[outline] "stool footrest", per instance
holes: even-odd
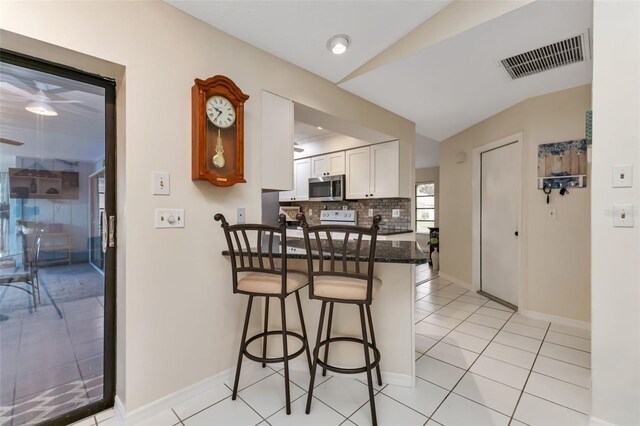
[[[346,368],[334,366],[324,362],[318,356],[317,364],[323,368],[337,373],[346,374],[359,374],[367,371],[367,366],[362,367]],[[365,342],[361,339],[350,337],[334,337],[321,341],[318,345],[318,349],[327,344],[342,341],[357,343],[364,346]],[[376,367],[380,362],[381,358],[380,351],[369,342],[366,343],[368,347],[373,350],[374,358],[371,362],[369,367],[372,369]]]
[[[250,343],[265,336],[276,335],[282,336],[282,330],[270,330],[270,331],[259,333],[249,338],[245,343],[243,353],[247,358],[260,363],[276,363],[284,361],[284,356],[278,357],[261,357],[251,354],[247,349]],[[287,331],[284,333],[288,336],[294,337],[298,339],[302,342],[301,348],[295,352],[286,357],[290,360],[295,358],[303,353],[306,348],[304,337],[297,333],[291,331]]]

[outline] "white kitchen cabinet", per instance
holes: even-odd
[[[262,188],[273,190],[294,190],[293,152],[294,116],[293,101],[263,90],[261,94],[262,98],[262,121],[261,125],[262,147]]]
[[[347,199],[363,199],[369,197],[370,189],[369,183],[370,165],[370,146],[353,149],[345,151],[346,175],[346,186],[345,195]]]
[[[280,192],[279,197],[279,201],[283,202],[294,201],[307,201],[309,197],[308,181],[311,173],[311,162],[309,157],[304,159],[296,160],[293,163],[293,190]]]
[[[399,176],[400,172],[399,165],[399,141],[392,141],[370,146],[370,197],[377,198],[388,198],[399,197]]]
[[[346,153],[346,199],[387,198],[399,197],[399,141],[393,141],[345,151]]]
[[[317,177],[339,175],[345,174],[345,151],[336,152],[312,157],[311,158],[311,177]]]

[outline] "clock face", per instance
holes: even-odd
[[[236,119],[236,115],[234,107],[228,99],[219,95],[214,95],[207,100],[206,105],[206,113],[210,121],[219,128],[227,128],[233,125]]]

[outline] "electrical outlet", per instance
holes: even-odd
[[[392,209],[392,216],[393,218],[397,218],[400,217],[400,209]]]
[[[160,208],[155,210],[155,228],[184,228],[184,209],[166,209]]]
[[[342,208],[342,210],[348,210],[348,206],[347,205],[343,205]]]
[[[245,222],[245,208],[237,208],[237,224],[244,224]]]
[[[373,217],[374,214],[374,210],[372,209],[368,209],[368,217]]]
[[[313,215],[313,211],[312,209],[308,209],[308,215],[311,216]]]
[[[392,242],[392,247],[396,248],[399,247],[400,247],[400,241],[394,240]]]
[[[170,174],[167,172],[153,172],[153,195],[170,195]]]
[[[553,207],[548,207],[547,210],[547,218],[550,220],[556,220],[557,218],[557,208]]]

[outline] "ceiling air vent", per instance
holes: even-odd
[[[548,70],[573,63],[584,61],[583,35],[579,35],[574,37],[539,48],[520,54],[501,60],[503,66],[512,79],[516,79]]]

